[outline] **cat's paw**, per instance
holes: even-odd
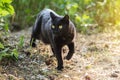
[[[55,55],[51,55],[50,58],[55,57]]]
[[[33,47],[36,47],[36,44],[34,43],[33,42],[31,46]]]
[[[59,66],[55,69],[63,71],[61,70],[65,67],[61,66]]]
[[[68,56],[64,57],[64,59],[70,60],[71,58],[71,56]]]

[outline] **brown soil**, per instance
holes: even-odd
[[[50,58],[51,54],[52,56],[52,52],[50,49],[49,45],[46,45],[39,41],[36,43],[38,43],[37,48],[32,48],[29,46],[29,42],[31,33],[31,27],[30,29],[22,30],[22,31],[10,34],[9,38],[8,39],[8,44],[12,45],[14,46],[18,44],[20,36],[22,36],[22,34],[25,38],[25,43],[23,48],[18,51],[20,51],[19,55],[19,59],[17,62],[13,61],[2,61],[0,67],[0,80],[120,80],[120,37],[120,33],[119,32],[105,33],[100,33],[88,35],[77,33],[76,42],[76,51],[70,61],[64,60],[64,67],[63,71],[58,71],[55,69],[56,65],[56,58],[52,57]],[[64,54],[63,53],[63,58],[66,54],[64,53],[68,52],[66,46],[63,50]]]

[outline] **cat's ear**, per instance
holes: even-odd
[[[69,23],[69,16],[67,15],[65,15],[62,20],[63,22],[68,23]]]
[[[50,12],[50,15],[53,21],[54,21],[56,17],[54,13]]]

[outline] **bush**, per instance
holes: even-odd
[[[102,30],[107,27],[111,27],[120,25],[120,18],[117,16],[120,16],[119,10],[120,8],[120,1],[118,0],[51,0],[53,1],[49,0],[14,0],[13,4],[15,8],[16,15],[15,16],[14,22],[20,23],[19,24],[21,28],[25,28],[25,27],[33,25],[35,20],[36,16],[39,12],[40,11],[45,8],[50,8],[54,10],[59,14],[61,15],[68,14],[70,15],[71,20],[75,23],[78,30],[78,31],[86,33],[92,27],[93,30],[94,26],[88,26],[91,25],[97,24],[98,25],[94,27]]]
[[[3,30],[5,30],[5,34],[8,30],[9,32],[9,27],[8,26],[9,22],[8,17],[9,17],[14,14],[14,9],[12,5],[11,6],[12,0],[0,0],[0,31]],[[17,49],[11,49],[11,46],[6,46],[8,45],[4,43],[4,39],[3,41],[1,37],[3,34],[1,34],[3,32],[0,32],[1,35],[0,36],[0,61],[3,59],[8,59],[17,60],[18,58],[18,53]]]
[[[14,9],[12,5],[11,6],[12,0],[0,0],[0,30],[3,29],[6,31],[10,30],[8,28],[8,26],[9,20],[7,20],[8,18],[9,17],[14,14]]]

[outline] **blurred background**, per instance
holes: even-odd
[[[69,15],[71,20],[75,23],[76,26],[78,31],[82,33],[92,33],[102,31],[108,28],[113,29],[120,29],[120,0],[4,0],[6,1],[2,0],[0,1],[0,14],[3,16],[0,15],[0,26],[9,26],[9,30],[10,29],[14,31],[14,30],[18,30],[26,28],[32,26],[34,23],[35,22],[36,16],[41,10],[45,8],[49,8],[53,10],[59,14],[59,15],[63,15],[67,14]],[[1,11],[2,9],[6,10],[5,12]]]

